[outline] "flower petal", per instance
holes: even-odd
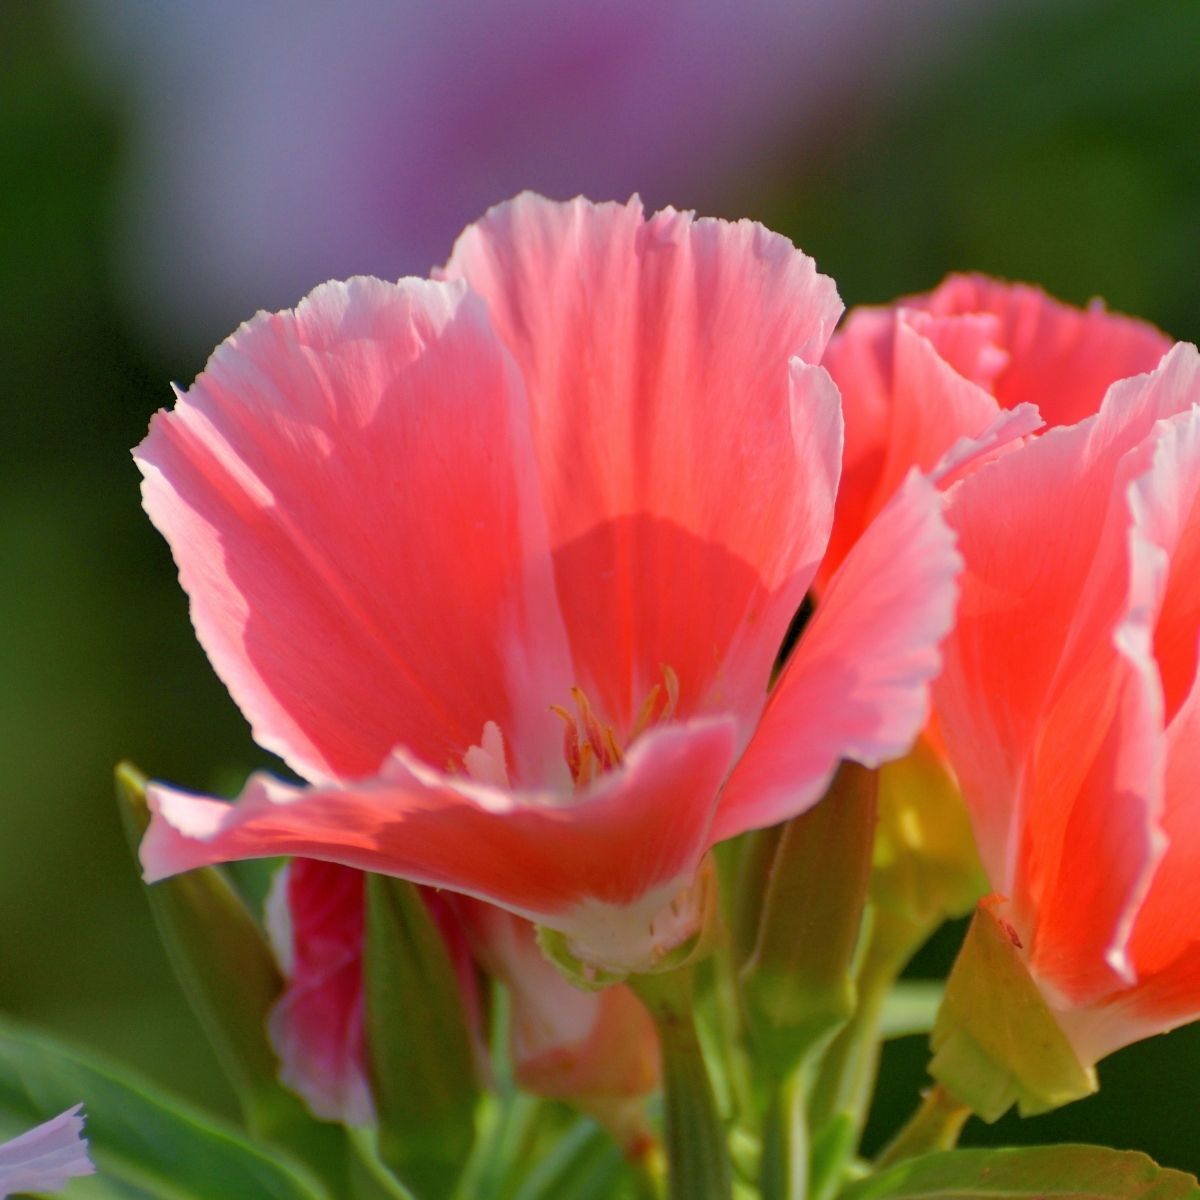
[[[997,373],[991,389],[1002,407],[1011,408],[1023,402],[1035,403],[1050,425],[1070,425],[1094,413],[1112,382],[1153,369],[1171,346],[1171,340],[1148,323],[1107,311],[1099,300],[1082,310],[1055,300],[1037,287],[994,280],[981,275],[951,275],[929,295],[906,299],[904,303],[942,316],[960,314],[993,314],[1001,321],[995,341],[1008,352],[1008,365]]]
[[[538,947],[533,925],[494,906],[462,898],[454,906],[483,968],[506,984],[512,999],[511,1050],[516,1078],[524,1088],[544,1097],[581,1101],[645,1096],[656,1088],[659,1075],[657,1038],[649,1015],[627,986],[617,984],[591,993],[574,986],[551,964]]]
[[[646,942],[648,921],[691,881],[707,848],[716,794],[734,753],[734,729],[730,719],[713,718],[655,727],[638,740],[621,767],[602,776],[572,802],[550,793],[515,793],[430,770],[406,753],[396,752],[379,777],[343,787],[302,789],[257,773],[235,806],[153,785],[147,790],[153,820],[140,850],[148,881],[204,864],[279,854],[309,857],[393,875],[482,898],[577,938],[623,947]]]
[[[1123,944],[1161,848],[1156,824],[1161,800],[1161,694],[1149,640],[1163,575],[1159,552],[1130,542],[1131,521],[1125,489],[1140,467],[1130,455],[1160,418],[1187,407],[1200,379],[1200,359],[1192,348],[1178,347],[1154,373],[1114,385],[1098,415],[1071,428],[1055,429],[963,480],[953,491],[948,513],[966,563],[958,624],[946,647],[946,668],[935,689],[940,728],[971,810],[977,841],[993,886],[1011,898],[1031,962],[1042,983],[1065,1002],[1082,1003],[1118,988],[1131,976]]]
[[[965,318],[935,320],[922,313],[895,312],[885,314],[869,309],[856,311],[832,341],[825,363],[842,393],[847,432],[846,466],[827,554],[820,567],[819,583],[825,586],[865,529],[885,505],[912,467],[928,473],[961,438],[975,439],[997,423],[1001,410],[988,391],[960,373],[942,353],[946,345],[979,372],[978,360],[988,346],[978,321]]]
[[[1166,721],[1165,803],[1162,821],[1168,847],[1136,920],[1130,951],[1139,978],[1168,968],[1200,939],[1200,814],[1197,810],[1195,790],[1200,773],[1200,674],[1196,667],[1200,647],[1200,410],[1199,406],[1157,427],[1151,468],[1134,486],[1134,506],[1139,533],[1167,559],[1169,568],[1153,633],[1156,660],[1163,680]],[[1200,1011],[1199,986],[1190,996],[1193,1011]],[[1200,407],[1200,387],[1195,399]]]
[[[400,739],[429,762],[458,761],[489,719],[503,723],[519,762],[545,743],[546,708],[570,683],[553,592],[523,391],[511,361],[492,333],[483,306],[459,284],[357,279],[318,288],[292,312],[257,316],[217,349],[202,375],[170,412],[160,412],[135,456],[144,474],[144,506],[172,546],[200,641],[262,743],[311,780],[328,780],[372,773]],[[541,779],[545,763],[520,762],[529,778]]]
[[[83,1128],[82,1105],[77,1105],[0,1146],[0,1197],[29,1192],[47,1192],[65,1187],[70,1179],[95,1173],[95,1168],[88,1155],[87,1144],[82,1135]]]
[[[811,372],[788,373],[789,358],[815,365],[841,308],[832,283],[785,239],[749,222],[702,221],[668,209],[645,221],[640,203],[593,205],[581,200],[559,205],[528,194],[495,209],[461,236],[445,273],[464,277],[486,299],[497,329],[521,366],[529,391],[559,585],[579,678],[613,724],[626,729],[665,662],[679,677],[682,712],[692,715],[720,703],[729,710],[756,712],[774,654],[801,599],[826,540],[840,445],[840,425],[828,383]],[[738,678],[721,672],[736,634],[742,663]],[[671,639],[664,631],[698,622],[696,636]],[[593,633],[595,612],[610,614],[605,638]],[[669,569],[645,570],[663,552]]]
[[[363,1126],[373,1121],[373,1105],[366,1069],[364,1033],[362,950],[364,923],[363,873],[317,860],[297,858],[288,863],[275,877],[267,910],[276,918],[268,923],[287,978],[285,988],[268,1019],[268,1033],[281,1063],[280,1080],[301,1096],[317,1118]]]
[[[718,839],[776,822],[799,813],[819,800],[839,760],[847,757],[871,766],[900,755],[911,745],[928,715],[928,686],[940,667],[939,644],[952,625],[960,560],[940,511],[941,501],[933,485],[913,471],[862,536],[829,586],[775,689],[758,730],[726,786],[716,824]]]

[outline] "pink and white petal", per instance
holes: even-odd
[[[891,408],[895,311],[885,308],[866,307],[853,309],[832,338],[822,360],[841,393],[845,429],[842,471],[836,501],[834,522],[826,557],[841,562],[854,540],[870,522],[869,513],[886,450]],[[834,569],[825,569],[823,561],[821,575],[827,581]]]
[[[952,275],[928,296],[912,298],[905,302],[939,315],[993,313],[1001,322],[996,341],[1009,353],[1009,364],[997,375],[992,389],[1001,406],[1011,408],[1022,402],[1034,402],[1051,425],[1071,425],[1096,411],[1109,386],[1115,381],[1152,370],[1170,348],[1171,340],[1148,323],[1108,312],[1099,300],[1082,310],[1052,299],[1040,289],[1026,284],[1012,284],[978,275]]]
[[[593,205],[581,199],[559,205],[527,193],[493,210],[460,237],[445,274],[464,278],[487,300],[496,328],[519,362],[529,390],[551,538],[557,554],[570,560],[586,542],[588,562],[601,569],[582,612],[577,588],[563,602],[580,682],[600,697],[606,719],[625,728],[663,665],[652,630],[679,606],[695,615],[695,594],[715,580],[703,555],[699,574],[655,572],[652,587],[635,567],[655,554],[654,541],[665,527],[744,567],[721,584],[721,612],[744,614],[762,647],[780,643],[828,534],[827,476],[836,477],[840,437],[828,412],[828,385],[789,372],[789,359],[816,364],[841,309],[833,284],[785,239],[753,223],[702,220],[668,209],[645,220],[640,203]],[[696,653],[669,664],[680,678],[682,712],[704,711],[730,647],[696,642]],[[587,632],[592,611],[634,614],[621,626],[622,641],[601,654]],[[814,469],[811,446],[818,427],[820,463]],[[560,587],[574,577],[560,568]],[[751,699],[728,697],[731,708]],[[638,622],[649,614],[650,633]]]
[[[83,1136],[82,1104],[68,1110],[11,1140],[0,1145],[0,1197],[30,1192],[49,1192],[65,1187],[71,1179],[92,1174],[95,1168],[89,1157],[86,1141]]]
[[[787,515],[771,509],[758,510],[760,530],[804,538],[805,548],[796,554],[797,574],[772,593],[752,562],[733,554],[722,542],[698,535],[677,522],[645,513],[607,520],[554,551],[559,600],[567,619],[580,682],[608,721],[627,739],[643,698],[668,666],[678,680],[681,714],[732,712],[741,719],[743,738],[748,738],[765,700],[768,679],[784,633],[779,620],[794,613],[813,574],[827,534],[837,480],[840,421],[837,392],[824,371],[794,359],[791,368],[793,387],[792,456],[790,470],[806,483],[806,497]],[[799,508],[805,508],[807,524],[798,525]]]
[[[955,579],[962,564],[941,513],[941,500],[932,483],[913,471],[859,541],[831,583],[773,693],[758,730],[726,785],[716,823],[716,837],[723,838],[794,816],[818,801],[841,758],[874,765],[899,756],[910,747],[929,715],[929,685],[941,666],[938,646],[952,625],[957,592]]]
[[[654,727],[631,748],[623,766],[604,775],[573,799],[546,792],[514,792],[433,771],[405,752],[394,753],[380,776],[357,784],[302,789],[261,774],[252,777],[236,806],[156,785],[147,790],[153,821],[140,848],[146,877],[151,881],[205,864],[280,854],[308,857],[398,876],[484,899],[592,945],[634,946],[644,952],[651,918],[691,881],[707,848],[717,793],[734,753],[735,728],[731,719],[713,718]]]
[[[840,492],[828,551],[820,567],[819,584],[825,587],[869,523],[877,516],[912,467],[929,472],[960,438],[976,438],[995,424],[1000,411],[994,399],[981,387],[958,372],[939,352],[927,332],[949,340],[953,325],[962,318],[934,320],[920,313],[909,314],[902,310],[893,314],[889,328],[874,330],[879,358],[885,364],[886,406],[884,419],[874,423],[878,443],[869,470],[848,471]],[[854,394],[861,377],[855,373],[844,379],[839,377],[834,366],[834,378],[842,393],[846,414],[848,444],[852,436],[861,443],[864,434],[854,429],[859,413],[870,409],[876,400]],[[973,350],[981,340],[979,329],[973,324],[964,338]],[[854,321],[842,338],[863,337],[853,331],[863,323]]]
[[[268,1020],[268,1033],[280,1061],[280,1081],[300,1095],[316,1118],[352,1125],[371,1124],[374,1111],[367,1071],[364,1026],[362,959],[364,927],[364,877],[361,871],[321,861],[297,858],[286,865],[274,879],[269,911],[286,911],[286,921],[271,921],[273,936],[285,975],[285,987]]]
[[[906,323],[932,344],[938,355],[960,375],[993,395],[996,378],[1010,362],[1010,355],[1001,343],[1002,329],[1000,320],[992,313],[967,312],[945,316],[938,316],[926,311],[907,309],[902,301],[898,309]]]
[[[400,740],[437,765],[462,756],[487,720],[503,721],[518,761],[546,738],[525,728],[570,683],[552,584],[523,387],[480,302],[460,285],[407,280],[394,284],[361,278],[320,286],[293,311],[256,317],[216,350],[203,374],[172,410],[159,413],[135,456],[144,474],[144,506],[172,546],[200,641],[261,742],[309,779],[328,780],[372,773]],[[542,764],[522,762],[536,780]]]
[[[1078,1006],[1096,1003],[1131,983],[1136,977],[1126,949],[1134,920],[1165,846],[1158,826],[1162,791],[1161,695],[1149,645],[1149,631],[1136,616],[1116,631],[1117,654],[1105,668],[1079,669],[1054,695],[1042,720],[1040,742],[1028,761],[1019,802],[1025,815],[1016,868],[1013,902],[1032,971],[1055,1000]]]
[[[1200,938],[1200,880],[1195,866],[1200,859],[1200,819],[1195,802],[1196,779],[1200,778],[1200,672],[1196,667],[1200,647],[1200,411],[1199,407],[1160,424],[1154,433],[1152,465],[1133,488],[1134,513],[1139,533],[1163,554],[1169,567],[1153,633],[1154,650],[1164,689],[1165,717],[1165,782],[1162,821],[1167,849],[1136,920],[1130,950],[1138,975],[1168,971]],[[1200,986],[1191,996],[1192,1007],[1200,1010]]]
[[[658,1045],[650,1015],[625,985],[615,985],[596,992],[583,991],[567,981],[540,951],[532,924],[501,909],[460,897],[455,906],[483,968],[507,986],[512,1000],[512,1021],[509,1032],[515,1076],[522,1087],[541,1096],[571,1100],[643,1096],[654,1090],[658,1082]]]
[[[1148,435],[1156,421],[1191,406],[1188,398],[1200,382],[1200,358],[1193,347],[1178,346],[1153,374],[1122,381],[1111,388],[1099,413],[1071,427],[1053,429],[1019,449],[983,466],[951,489],[947,514],[966,564],[956,627],[945,648],[945,668],[934,690],[940,728],[970,807],[980,852],[994,889],[1013,898],[1017,892],[1018,829],[1024,819],[1025,779],[1047,699],[1074,641],[1102,647],[1112,659],[1111,633],[1128,596],[1123,544],[1115,543],[1103,567],[1118,584],[1107,588],[1088,581],[1097,574],[1097,552],[1114,503],[1113,482],[1120,459]],[[1081,612],[1081,598],[1087,593],[1099,607],[1089,615]]]
[[[1024,444],[1026,439],[1043,428],[1045,423],[1036,407],[1031,404],[1020,404],[1014,409],[1002,411],[984,430],[974,437],[961,437],[943,454],[929,473],[929,477],[944,491],[985,463]]]

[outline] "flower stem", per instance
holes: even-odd
[[[877,1168],[887,1167],[909,1158],[932,1151],[952,1149],[956,1144],[962,1129],[971,1114],[971,1109],[955,1100],[941,1085],[934,1085],[923,1093],[921,1102],[906,1124],[881,1152],[874,1163]]]
[[[774,1087],[769,1098],[763,1121],[763,1146],[759,1183],[763,1200],[795,1200],[806,1195],[808,1190],[809,1155],[807,1122],[805,1112],[805,1091],[798,1070]]]
[[[659,1035],[663,1065],[666,1123],[665,1136],[668,1164],[668,1197],[672,1200],[730,1200],[732,1193],[731,1169],[725,1132],[718,1112],[693,1021],[692,979],[690,970],[680,969],[660,974],[635,977],[629,981],[652,1015]]]

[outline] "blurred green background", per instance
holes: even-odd
[[[168,380],[190,381],[212,344],[198,329],[149,333],[127,301],[116,235],[138,99],[116,73],[101,81],[80,55],[77,13],[65,5],[7,0],[0,13],[0,555],[5,568],[0,617],[0,1008],[102,1048],[219,1110],[233,1102],[168,971],[116,820],[110,773],[119,756],[189,787],[229,791],[250,768],[266,763],[194,641],[166,549],[139,510],[136,472],[128,456],[153,410],[169,401]],[[878,301],[931,286],[950,269],[972,268],[1033,281],[1076,303],[1097,294],[1187,340],[1200,338],[1200,4],[1193,0],[1097,0],[1092,3],[994,3],[922,68],[826,116],[793,144],[784,121],[750,173],[707,162],[703,202],[719,215],[756,217],[793,237],[836,280],[847,303]],[[1134,1046],[1101,1065],[1102,1094],[1041,1120],[969,1127],[968,1143],[1073,1138],[1143,1149],[1168,1164],[1200,1171],[1200,1027]],[[877,1143],[910,1107],[923,1075],[924,1046],[915,1038],[892,1046],[869,1136]],[[951,930],[924,954],[915,969],[934,975],[948,964],[958,932]]]

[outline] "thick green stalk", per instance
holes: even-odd
[[[758,921],[752,948],[739,969],[745,1016],[760,1083],[773,1087],[822,1050],[855,1010],[854,970],[869,880],[876,819],[877,774],[854,763],[842,762],[821,803],[783,825],[772,843],[765,888],[758,903]]]
[[[857,1131],[861,1131],[872,1094],[880,1047],[880,1027],[884,1005],[890,991],[914,950],[924,941],[930,930],[907,927],[892,914],[876,911],[871,914],[871,935],[857,979],[857,1005],[849,1023],[840,1030],[823,1056],[812,1092],[810,1123],[816,1137],[829,1122],[842,1118],[849,1118]]]
[[[692,979],[690,970],[681,969],[661,974],[635,977],[629,981],[652,1015],[659,1035],[663,1066],[668,1170],[668,1195],[671,1200],[732,1200],[732,1180],[726,1133],[719,1116],[693,1019]]]
[[[759,1181],[762,1200],[804,1200],[808,1193],[809,1157],[808,1132],[805,1105],[806,1089],[801,1078],[801,1072],[797,1071],[774,1088],[768,1100],[763,1122],[762,1156],[759,1173]]]
[[[970,1108],[958,1102],[940,1085],[935,1085],[923,1093],[922,1101],[907,1123],[877,1157],[875,1167],[880,1169],[891,1166],[906,1159],[930,1152],[953,1149],[965,1123],[971,1115]]]

